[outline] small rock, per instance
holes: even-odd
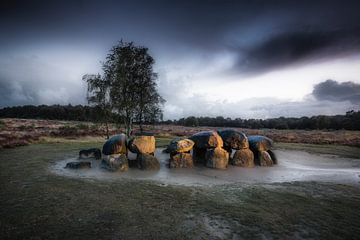
[[[65,168],[77,169],[90,168],[91,168],[91,162],[70,162],[66,164]]]
[[[87,158],[94,157],[96,159],[101,159],[101,150],[97,148],[92,148],[88,149],[80,150],[79,154],[79,158],[81,159],[83,158]]]

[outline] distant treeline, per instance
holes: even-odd
[[[317,129],[328,129],[337,130],[341,129],[352,130],[360,130],[360,111],[349,111],[344,115],[326,116],[322,115],[310,117],[290,118],[281,117],[262,120],[263,119],[245,119],[237,118],[233,119],[229,118],[225,118],[221,116],[217,117],[195,117],[193,116],[176,120],[169,120],[160,122],[160,124],[173,124],[185,126],[233,127],[257,129],[261,128],[278,129],[306,129],[310,130]],[[91,121],[95,122],[103,119],[99,115],[100,110],[94,107],[79,105],[74,106],[70,105],[41,105],[37,106],[29,105],[24,106],[6,107],[0,110],[0,118],[15,118],[38,119],[60,120],[79,121]],[[111,118],[113,122],[115,122],[120,120],[118,115],[114,114]]]
[[[188,126],[200,126],[223,127],[233,127],[257,129],[263,128],[274,129],[303,129],[307,130],[322,129],[337,130],[341,129],[352,130],[360,130],[360,111],[349,111],[344,115],[326,116],[322,115],[309,117],[293,118],[287,118],[283,117],[267,119],[245,119],[237,118],[233,119],[220,116],[216,117],[195,117],[193,116],[172,121],[165,121],[164,123]]]
[[[79,105],[43,105],[36,106],[32,105],[24,105],[26,106],[21,106],[7,107],[0,109],[0,118],[13,118],[36,119],[63,120],[74,121],[97,121],[101,119],[98,113],[100,110],[95,107]]]

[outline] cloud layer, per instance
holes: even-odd
[[[176,118],[191,115],[221,115],[235,117],[268,117],[290,114],[294,115],[331,114],[344,112],[350,108],[356,108],[359,102],[359,76],[356,65],[349,60],[360,55],[360,1],[267,1],[263,0],[247,1],[144,1],[47,1],[43,0],[25,1],[7,1],[0,6],[0,27],[4,33],[0,39],[0,107],[25,104],[71,104],[85,103],[85,87],[81,79],[83,74],[101,72],[100,61],[105,59],[107,51],[121,38],[147,46],[157,62],[156,69],[159,73],[159,91],[167,101],[165,108],[165,118]],[[314,66],[319,63],[328,64],[337,58],[349,62],[347,70],[335,75],[328,72],[303,71],[304,66]],[[289,84],[300,79],[304,82],[301,91],[303,99],[291,98],[292,93],[299,92],[299,84]],[[271,73],[289,70],[288,74],[282,74],[282,81],[269,77]],[[232,83],[235,89],[224,88],[225,83]]]

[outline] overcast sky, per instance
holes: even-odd
[[[360,1],[225,1],[133,1],[21,1],[7,0],[0,4],[0,107],[29,104],[85,104],[86,87],[80,78],[86,73],[101,73],[101,63],[111,47],[121,39],[148,47],[156,62],[155,70],[159,73],[158,90],[167,101],[164,107],[164,118],[169,119],[191,116],[215,116],[251,118],[265,118],[283,116],[307,116],[323,114],[342,114],[350,110],[360,110]]]

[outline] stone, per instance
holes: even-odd
[[[251,150],[253,151],[257,150],[258,151],[266,151],[271,149],[273,145],[273,140],[267,137],[258,135],[253,135],[255,136],[248,136],[249,145]]]
[[[148,154],[144,153],[146,154],[138,154],[137,157],[138,167],[143,170],[159,170],[160,168],[160,164],[158,160],[155,156]]]
[[[188,139],[183,139],[175,138],[177,139],[173,139],[168,146],[165,152],[170,153],[182,153],[189,152],[192,150],[195,143],[192,140]]]
[[[277,158],[275,154],[272,150],[268,150],[267,152],[268,152],[273,162],[273,164],[277,164]]]
[[[174,155],[171,155],[169,162],[169,167],[172,168],[192,168],[193,166],[193,159],[190,153],[178,153]]]
[[[81,159],[86,158],[90,158],[92,157],[96,159],[101,159],[101,150],[97,148],[92,148],[88,149],[80,150],[79,154],[79,158]]]
[[[255,166],[254,160],[254,156],[253,152],[249,149],[241,149],[236,151],[231,161],[232,165],[234,165],[240,167],[245,167],[250,168]]]
[[[213,131],[202,131],[191,136],[190,139],[195,143],[194,147],[199,148],[206,148],[204,149],[210,148],[223,147],[223,141],[219,134],[217,132]]]
[[[91,168],[91,162],[86,162],[82,161],[84,162],[70,162],[66,164],[65,168],[76,169]]]
[[[113,155],[109,155],[103,156],[102,163],[102,167],[110,171],[119,171],[123,172],[128,170],[129,166],[128,164],[128,160],[125,154],[111,154]]]
[[[228,165],[229,159],[229,154],[227,151],[220,147],[216,147],[218,148],[209,149],[206,151],[205,158],[206,162],[206,166],[210,168],[221,169],[226,169]]]
[[[267,151],[261,151],[258,156],[259,158],[259,162],[260,166],[273,166],[273,162],[270,155]]]
[[[113,136],[111,138],[107,140],[103,146],[102,151],[102,153],[105,155],[120,154],[127,154],[127,149],[126,144],[127,138],[125,134],[121,134]]]
[[[236,150],[249,148],[249,144],[248,139],[244,133],[231,129],[225,129],[223,130],[219,130],[218,133],[221,137],[223,141],[224,146],[224,150],[225,148],[229,153],[229,149],[236,149]]]
[[[134,153],[141,154],[149,154],[154,155],[155,149],[155,137],[153,136],[147,136],[143,135],[145,136],[136,136],[129,141],[128,146],[130,151]]]

